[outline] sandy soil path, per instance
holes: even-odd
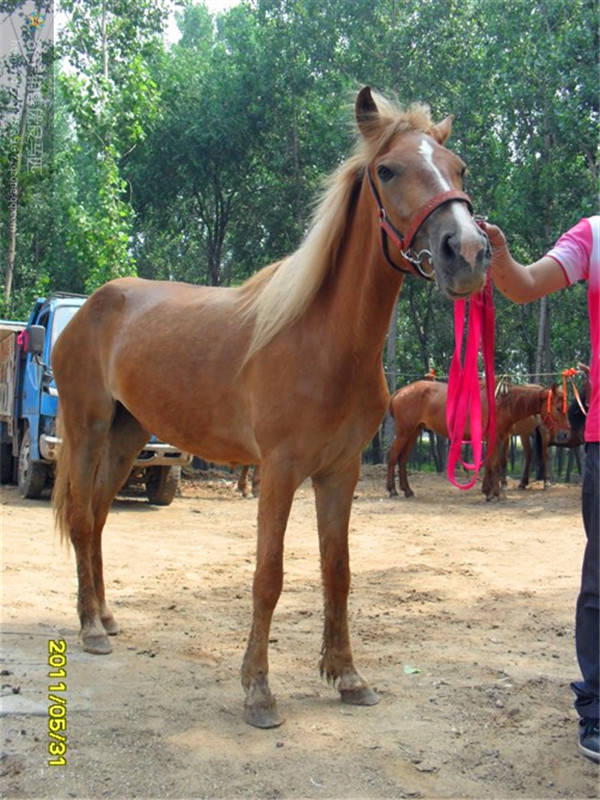
[[[270,679],[286,724],[268,732],[244,725],[239,670],[249,627],[257,501],[240,499],[231,480],[185,481],[181,496],[169,508],[154,508],[141,501],[117,501],[105,529],[105,571],[110,602],[123,629],[109,657],[84,654],[78,641],[73,554],[63,548],[54,532],[48,500],[24,501],[12,487],[1,489],[2,561],[2,752],[0,778],[2,797],[39,798],[585,798],[598,796],[598,768],[578,755],[569,682],[577,676],[573,639],[573,616],[583,545],[578,486],[556,485],[544,492],[539,484],[522,493],[511,482],[505,502],[488,504],[479,492],[459,493],[441,476],[413,474],[414,500],[386,498],[383,469],[369,468],[360,481],[352,515],[350,541],[353,577],[350,612],[356,666],[382,696],[372,709],[342,706],[335,691],[320,680],[317,670],[322,622],[318,549],[312,491],[308,484],[297,493],[286,538],[285,587],[272,624]],[[48,640],[66,640],[67,766],[48,766]]]

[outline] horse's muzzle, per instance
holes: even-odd
[[[445,210],[441,210],[437,230],[432,230],[430,238],[434,266],[439,287],[452,300],[463,298],[482,289],[485,283],[487,273],[491,260],[491,248],[488,238],[465,209],[461,209],[461,219],[447,213],[442,219]]]
[[[436,276],[440,290],[444,292],[449,299],[454,300],[467,297],[476,292],[482,290],[485,284],[489,261],[481,257],[474,267],[461,257],[457,257],[450,266],[442,264],[442,270],[436,264]]]

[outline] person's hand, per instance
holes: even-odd
[[[506,247],[506,238],[502,230],[497,226],[484,220],[481,225],[489,240],[493,250],[499,250]]]

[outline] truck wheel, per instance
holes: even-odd
[[[10,443],[0,443],[0,484],[7,484],[12,482],[13,476],[13,467],[12,448]]]
[[[174,498],[178,487],[181,473],[181,467],[158,466],[147,468],[146,487],[146,492],[149,503],[156,505],[170,505]]]
[[[33,461],[31,455],[31,445],[29,428],[24,433],[19,452],[18,465],[18,487],[23,497],[31,499],[36,499],[40,497],[46,483],[47,477],[47,469],[45,465]]]

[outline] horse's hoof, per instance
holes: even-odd
[[[377,704],[380,699],[379,695],[368,686],[350,689],[340,690],[340,696],[343,703],[354,705],[369,706]]]
[[[278,727],[285,721],[278,713],[274,700],[271,704],[257,704],[250,706],[245,704],[244,711],[244,719],[246,723],[258,728],[265,729]]]
[[[102,655],[110,654],[112,651],[112,647],[106,635],[98,634],[86,636],[83,637],[83,650],[93,654]]]
[[[108,635],[113,636],[119,634],[121,631],[120,627],[113,615],[109,616],[111,617],[101,618],[102,623],[105,630]]]
[[[406,498],[410,498],[415,496],[413,491],[412,490],[408,490],[404,492]]]

